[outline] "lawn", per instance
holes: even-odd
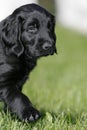
[[[34,123],[23,123],[20,121],[15,117],[11,117],[9,113],[6,115],[2,110],[2,104],[0,104],[0,111],[1,109],[0,116],[0,130],[87,130],[87,37],[64,28],[60,26],[56,26],[57,41],[58,55],[51,56],[44,58],[43,58],[38,61],[38,65],[35,69],[31,74],[30,79],[24,86],[23,92],[29,97],[35,106],[37,108],[41,111],[43,115],[41,119],[38,121]]]

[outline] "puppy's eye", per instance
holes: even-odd
[[[31,33],[36,33],[38,29],[38,28],[36,23],[32,23],[28,25],[28,32]]]

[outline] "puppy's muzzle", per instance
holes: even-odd
[[[49,42],[45,42],[42,47],[44,50],[49,50],[52,46]]]
[[[42,47],[44,51],[46,51],[51,55],[53,55],[55,52],[57,55],[57,50],[55,46],[52,46],[54,45],[49,42],[45,42]]]

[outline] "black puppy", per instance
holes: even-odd
[[[0,100],[4,102],[5,104],[5,110],[8,108],[12,113],[16,113],[18,117],[22,120],[26,120],[30,122],[36,120],[41,117],[39,111],[35,109],[29,99],[21,92],[23,84],[24,84],[28,77],[28,76],[33,69],[36,65],[37,61],[37,59],[43,56],[52,55],[57,52],[56,51],[55,43],[56,41],[56,37],[54,32],[55,22],[55,17],[43,8],[35,4],[29,4],[21,7],[15,10],[13,13],[0,23]]]

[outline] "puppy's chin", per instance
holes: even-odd
[[[50,50],[46,52],[40,52],[40,53],[35,55],[35,57],[39,58],[42,57],[49,56],[50,55],[54,55],[56,53],[57,54],[56,48],[51,50]]]

